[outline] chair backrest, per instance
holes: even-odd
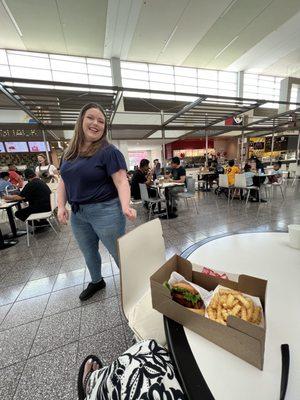
[[[54,183],[50,182],[46,184],[48,185],[47,186],[51,189],[49,190],[53,191],[57,190],[58,184],[57,182]]]
[[[225,174],[219,174],[219,186],[222,187],[228,188],[229,187],[228,180],[228,176]]]
[[[55,192],[51,192],[50,197],[51,211],[54,211],[57,207],[57,197],[56,192],[54,193]]]
[[[300,175],[300,166],[296,166],[296,172],[295,170],[296,174],[295,174],[298,178]]]
[[[291,163],[290,162],[288,171],[291,172],[296,172],[297,166],[297,164],[295,163]]]
[[[282,164],[280,168],[281,170],[286,171],[287,169],[287,164]]]
[[[118,245],[120,265],[121,291],[121,297],[124,314],[128,318],[129,313],[132,308],[150,288],[150,277],[165,261],[165,248],[161,223],[159,219],[155,219],[151,221],[139,226],[122,237],[118,239]]]
[[[187,179],[186,183],[187,187],[187,191],[190,193],[195,193],[195,181],[196,183],[195,179],[190,177],[191,178]]]
[[[152,200],[149,197],[148,191],[147,189],[147,185],[145,184],[141,184],[140,182],[139,186],[140,190],[141,198],[143,201],[148,201],[148,202]]]
[[[246,178],[245,174],[235,174],[235,187],[242,188],[246,188],[247,186],[246,182]]]

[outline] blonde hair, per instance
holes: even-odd
[[[106,138],[107,134],[107,118],[104,110],[99,104],[95,103],[89,103],[84,105],[80,111],[79,115],[76,122],[75,127],[74,134],[66,151],[63,157],[66,160],[71,160],[76,158],[79,156],[86,157],[90,157],[94,155],[99,149],[108,143]],[[98,140],[92,143],[86,151],[81,150],[84,143],[83,120],[86,112],[91,108],[95,108],[102,112],[105,119],[105,125],[102,137]]]

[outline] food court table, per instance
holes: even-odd
[[[16,238],[22,236],[26,234],[26,231],[18,231],[15,224],[14,216],[12,211],[12,207],[17,206],[21,203],[17,202],[6,202],[0,204],[0,209],[5,209],[7,213],[10,226],[11,230],[11,234],[8,235],[8,238]]]
[[[264,232],[260,233],[247,233],[228,235],[222,235],[204,240],[190,247],[181,255],[195,263],[218,270],[222,270],[231,273],[248,274],[268,280],[266,306],[266,336],[264,366],[263,372],[177,323],[165,317],[165,328],[170,350],[183,381],[187,393],[191,393],[189,400],[199,399],[244,400],[264,400],[283,399],[280,395],[282,359],[281,361],[281,344],[289,344],[291,361],[286,396],[286,400],[292,400],[300,398],[300,324],[299,301],[300,273],[300,250],[291,248],[288,243],[288,234],[281,232]],[[198,395],[193,386],[198,383]]]

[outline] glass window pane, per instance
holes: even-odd
[[[9,68],[7,65],[1,65],[0,63],[0,76],[6,77],[10,77],[11,76]]]
[[[43,58],[49,58],[47,53],[41,53],[25,51],[7,50],[7,54],[18,55],[25,56],[29,56]]]
[[[176,92],[182,92],[193,93],[197,93],[197,86],[178,85],[176,83],[175,88]]]
[[[232,82],[236,83],[237,81],[237,73],[233,72],[221,71],[219,71],[219,77],[218,77],[220,82]]]
[[[25,67],[41,68],[46,69],[50,69],[50,65],[49,60],[48,58],[42,58],[29,56],[21,55],[9,54],[8,56],[9,64],[11,65]]]
[[[179,76],[191,77],[196,78],[197,76],[197,70],[195,68],[179,67],[174,67],[174,71],[176,76],[178,75]]]
[[[182,76],[175,76],[175,83],[177,84],[181,84],[186,85],[193,86],[197,87],[197,79],[195,78],[186,77]]]
[[[144,63],[140,63],[128,62],[121,61],[121,71],[123,68],[135,70],[148,71],[148,64]]]
[[[218,78],[218,71],[203,69],[198,69],[198,78],[200,79],[217,80]]]
[[[56,81],[68,82],[77,83],[84,83],[88,84],[88,76],[84,74],[80,74],[65,72],[57,71],[53,71],[53,80]]]
[[[122,79],[123,85],[126,88],[134,88],[145,89],[149,89],[149,83],[148,81],[136,80],[126,79]]]
[[[220,81],[218,86],[219,86],[220,89],[223,89],[236,91],[236,85],[232,83],[226,82],[222,82]]]
[[[214,87],[209,88],[199,87],[198,89],[198,93],[204,94],[215,95],[218,93],[218,89],[216,88],[212,88]]]
[[[150,64],[148,65],[149,69],[149,72],[159,73],[173,75],[174,73],[174,71],[173,66],[162,65],[156,64]]]
[[[90,74],[96,75],[111,76],[111,68],[106,66],[99,65],[95,65],[87,64],[88,72]]]
[[[0,64],[6,64],[7,66],[8,62],[6,52],[5,50],[0,49]]]
[[[86,74],[87,72],[86,64],[84,63],[72,62],[57,60],[51,60],[51,66],[53,70],[63,71],[68,72],[77,72]]]
[[[51,60],[59,60],[68,62],[73,63],[73,62],[78,63],[86,63],[86,61],[84,57],[80,57],[64,55],[52,54],[49,55],[49,56]]]
[[[175,91],[174,85],[172,84],[160,83],[154,82],[150,82],[150,89],[155,90],[171,91]]]
[[[210,80],[198,79],[198,87],[209,88],[217,88],[218,86],[218,82],[216,81]]]
[[[51,74],[51,70],[39,69],[21,67],[17,67],[11,66],[10,68],[12,77],[19,78],[43,80],[52,80]]]
[[[110,60],[103,59],[87,58],[86,60],[88,64],[91,64],[110,67]]]
[[[112,86],[112,78],[110,77],[95,75],[89,75],[89,83],[95,85]]]
[[[174,76],[172,75],[168,75],[164,74],[156,73],[149,72],[149,80],[155,82],[169,83],[173,83],[174,81]]]
[[[141,71],[124,69],[122,71],[122,78],[128,78],[140,80],[149,80],[149,77],[148,72],[145,71]]]

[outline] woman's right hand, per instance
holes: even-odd
[[[69,218],[69,214],[68,210],[64,207],[62,208],[58,208],[58,211],[57,216],[60,223],[60,224],[67,225],[67,222]]]

